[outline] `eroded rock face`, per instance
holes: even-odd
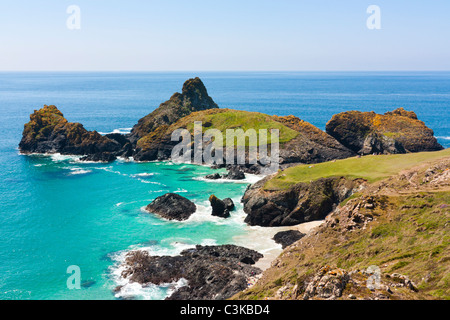
[[[242,199],[244,206],[244,210],[247,215],[245,222],[251,225],[268,226],[290,226],[311,221],[324,219],[335,207],[339,203],[361,188],[365,181],[358,179],[352,180],[348,180],[342,177],[323,178],[307,183],[299,183],[286,190],[278,191],[264,191],[264,184],[270,176],[259,181],[247,189]]]
[[[30,121],[24,126],[23,135],[19,145],[20,151],[24,153],[56,153],[76,155],[86,155],[99,160],[111,161],[115,159],[115,156],[123,147],[115,140],[110,139],[101,135],[95,131],[89,131],[84,128],[82,124],[68,122],[56,106],[52,105],[49,106],[45,105],[44,107],[30,115]]]
[[[370,154],[375,153],[390,154],[411,152],[432,151],[442,150],[443,148],[437,141],[432,130],[419,120],[414,112],[400,108],[382,115],[371,112],[348,111],[333,116],[331,120],[326,124],[326,132],[352,151],[361,154]]]
[[[136,144],[136,151],[133,157],[139,161],[147,161],[167,157],[174,145],[169,143],[170,140],[160,143],[159,140],[166,136],[166,131],[170,125],[193,112],[210,109],[219,107],[208,94],[203,82],[197,77],[197,78],[187,80],[184,84],[182,89],[182,93],[176,93],[167,101],[161,104],[158,108],[148,115],[140,119],[133,128],[130,135],[130,141]],[[169,148],[168,152],[164,153],[165,144],[168,144]]]
[[[185,250],[178,256],[151,256],[145,251],[133,251],[128,254],[124,263],[125,269],[121,276],[139,284],[156,284],[171,283],[185,278],[189,284],[180,288],[166,299],[173,300],[220,300],[227,299],[246,288],[249,278],[260,273],[261,269],[251,266],[263,256],[263,255],[253,250],[233,245],[225,245],[221,246],[196,246],[196,248]]]
[[[196,210],[196,205],[192,201],[177,194],[172,193],[168,193],[164,195],[159,197],[158,197],[146,207],[146,211],[157,214],[166,219],[170,220],[174,220],[183,221],[188,219]]]
[[[350,157],[355,156],[354,152],[343,145],[334,138],[311,124],[292,115],[283,117],[273,116],[273,119],[300,133],[297,137],[283,145],[280,151],[280,164],[293,163],[317,163],[329,161],[337,159],[344,159]]]

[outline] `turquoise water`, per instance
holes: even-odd
[[[181,88],[184,81],[192,76],[201,76],[210,94],[219,106],[282,115],[293,114],[323,129],[326,123],[334,113],[353,109],[368,111],[384,112],[400,107],[415,111],[421,120],[434,130],[441,144],[450,148],[449,104],[450,100],[450,73],[0,73],[0,243],[0,299],[112,299],[132,297],[140,299],[163,299],[171,288],[125,286],[122,295],[115,296],[112,290],[119,283],[117,266],[127,251],[136,248],[145,248],[156,254],[175,254],[184,248],[198,244],[213,244],[236,243],[263,250],[275,245],[264,237],[264,229],[247,227],[243,222],[244,216],[239,201],[248,183],[205,182],[201,177],[214,171],[202,166],[173,164],[169,162],[137,163],[120,160],[112,164],[79,163],[76,157],[52,156],[20,156],[17,149],[24,123],[28,121],[30,113],[44,104],[56,104],[70,121],[83,123],[86,128],[106,133],[116,130],[126,132],[143,116],[147,114]],[[194,201],[199,209],[187,222],[168,222],[144,212],[143,208],[156,197],[167,192],[176,192]],[[219,198],[232,197],[239,208],[228,220],[211,217],[207,199],[214,192]],[[65,282],[69,276],[66,272],[69,265],[80,266],[83,285],[81,290],[69,290]]]

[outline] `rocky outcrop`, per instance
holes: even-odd
[[[361,154],[371,154],[375,153],[390,154],[426,151],[435,151],[444,149],[437,141],[432,130],[419,120],[414,112],[400,108],[382,115],[371,112],[348,111],[333,116],[331,120],[326,124],[326,132],[352,151]]]
[[[158,197],[146,207],[146,210],[152,213],[157,214],[162,217],[169,220],[174,220],[183,221],[188,219],[196,210],[196,205],[192,201],[177,194],[172,193],[168,193],[164,195],[159,197]]]
[[[187,80],[184,84],[182,89],[182,93],[176,93],[167,101],[161,104],[158,108],[148,115],[140,119],[133,128],[130,135],[130,141],[136,145],[136,150],[133,156],[137,161],[144,161],[155,160],[161,157],[167,147],[169,147],[169,154],[174,145],[169,142],[170,140],[163,142],[159,140],[166,136],[166,131],[170,125],[193,112],[210,109],[219,107],[208,94],[203,82],[197,77],[197,78]]]
[[[87,155],[89,160],[98,161],[112,161],[123,147],[117,141],[101,135],[95,131],[89,131],[84,128],[82,124],[68,122],[56,106],[52,105],[49,106],[45,105],[44,107],[30,115],[30,121],[24,127],[22,138],[19,144],[20,151],[27,154],[34,153],[56,153],[76,155]]]
[[[221,200],[214,195],[209,196],[209,201],[211,205],[212,209],[212,215],[224,218],[228,218],[230,215],[230,211],[234,210],[234,205],[233,201],[229,198],[227,198],[223,200]]]
[[[323,219],[342,201],[359,190],[366,181],[359,179],[352,180],[341,177],[322,178],[308,183],[299,183],[285,190],[277,191],[270,191],[264,190],[264,185],[270,176],[261,180],[248,188],[245,193],[242,199],[244,206],[244,210],[247,215],[245,222],[251,225],[268,226],[291,226],[306,222]]]
[[[222,200],[224,202],[225,206],[225,207],[228,211],[232,211],[236,208],[235,207],[233,200],[230,198],[226,198]]]
[[[311,124],[292,115],[283,117],[273,116],[273,119],[300,133],[300,134],[290,141],[284,144],[280,150],[280,164],[299,163],[317,163],[346,158],[354,156],[354,152],[343,145],[334,138]]]
[[[243,170],[238,166],[233,166],[228,170],[227,174],[224,175],[223,178],[231,180],[242,180],[246,178]]]
[[[196,248],[185,250],[178,256],[150,256],[147,251],[133,251],[127,254],[124,264],[125,269],[121,275],[130,281],[142,284],[158,284],[171,283],[183,279],[187,280],[187,285],[179,288],[167,300],[223,300],[229,298],[238,292],[247,288],[248,278],[261,273],[261,269],[251,266],[262,257],[261,253],[249,249],[232,245],[224,245],[222,246],[196,246]]]
[[[348,274],[345,270],[339,268],[333,269],[327,266],[318,271],[314,277],[311,280],[306,287],[303,297],[304,300],[315,298],[324,299],[335,299],[342,296],[342,292],[343,292],[350,278]]]
[[[289,230],[285,231],[281,231],[275,234],[273,238],[274,241],[282,245],[282,249],[284,249],[290,245],[304,237],[306,234],[299,232],[301,231],[293,230]]]

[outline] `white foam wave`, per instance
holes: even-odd
[[[449,140],[450,140],[450,136],[437,136],[436,138],[438,139]]]
[[[79,170],[75,170],[69,174],[73,175],[77,175],[90,173],[93,171],[91,170],[85,170],[81,169]]]
[[[216,179],[208,179],[203,176],[201,177],[196,177],[192,179],[202,181],[213,183],[227,183],[248,184],[253,184],[257,182],[265,177],[264,175],[260,175],[250,174],[246,173],[245,176],[247,178],[240,180],[234,180],[222,178]]]
[[[155,175],[155,173],[138,173],[140,174],[136,174],[130,175],[133,177],[147,177]]]
[[[117,129],[112,130],[114,131],[108,132],[100,132],[98,133],[102,135],[111,134],[129,134],[131,132],[132,128],[119,128]]]

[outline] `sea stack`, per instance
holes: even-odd
[[[427,127],[424,122],[418,120],[417,115],[411,111],[407,111],[402,108],[399,108],[393,111],[382,114],[378,114],[372,112],[349,111],[334,115],[330,121],[326,124],[326,132],[352,151],[362,155],[373,154],[373,153],[390,154],[427,151],[436,151],[444,149],[434,136],[433,130]]]

